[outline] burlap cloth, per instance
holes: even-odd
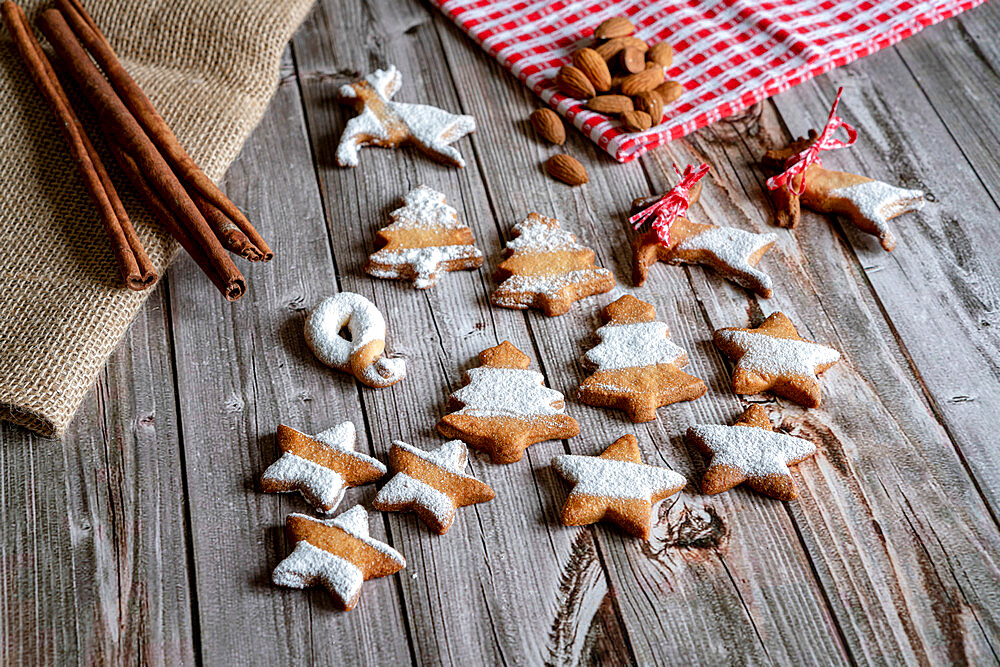
[[[0,24],[0,354],[0,416],[50,437],[60,435],[149,294],[125,290],[100,223],[51,115],[38,96],[16,54],[9,35]],[[280,59],[284,47],[310,7],[312,0],[83,0],[87,8],[118,53],[122,61],[172,127],[182,144],[210,177],[217,180],[223,175],[263,112],[278,83]],[[114,169],[113,175],[143,243],[161,278],[176,250],[175,244],[155,226]],[[26,0],[21,3],[32,21],[44,0]]]

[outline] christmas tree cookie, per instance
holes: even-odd
[[[502,282],[492,296],[492,303],[498,306],[517,309],[536,308],[551,316],[563,315],[574,302],[591,295],[607,292],[614,288],[615,281],[610,271],[596,266],[594,252],[578,242],[574,235],[562,229],[557,220],[532,213],[512,229],[513,238],[508,242],[506,252],[508,256],[498,267],[496,278]]]
[[[464,386],[451,395],[451,404],[460,409],[443,417],[436,427],[447,438],[458,438],[472,447],[489,453],[494,463],[509,463],[520,461],[527,446],[546,440],[569,438],[579,434],[579,426],[576,420],[564,414],[564,402],[562,393],[544,386],[542,373],[527,370],[531,360],[509,342],[505,341],[498,346],[484,350],[479,355],[481,366],[467,371]]]
[[[680,370],[687,362],[686,352],[669,340],[669,329],[665,323],[655,321],[655,310],[653,306],[630,295],[625,295],[603,309],[602,316],[606,324],[596,331],[602,342],[584,356],[586,363],[597,370],[582,383],[579,392],[580,401],[590,405],[609,407],[625,410],[632,422],[647,422],[656,419],[656,408],[681,401],[693,400],[703,395],[707,388],[702,380]]]
[[[457,211],[446,203],[445,195],[425,185],[420,185],[405,196],[404,205],[390,213],[391,223],[376,234],[376,252],[370,256],[365,266],[365,272],[374,277],[412,280],[415,288],[424,289],[435,285],[440,272],[473,269],[483,265],[483,254],[474,246],[475,240],[469,227],[458,220]]]

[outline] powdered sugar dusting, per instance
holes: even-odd
[[[364,579],[362,570],[352,563],[342,558],[315,546],[306,541],[300,541],[296,545],[292,553],[278,564],[272,573],[272,580],[276,585],[300,589],[307,588],[318,583],[345,602],[358,596]]]
[[[414,285],[420,289],[435,285],[443,262],[471,259],[482,260],[482,253],[476,247],[469,245],[447,245],[445,246],[431,246],[393,250],[381,249],[370,256],[370,261],[392,267],[411,266],[415,274]],[[374,277],[383,278],[399,278],[400,273],[398,268],[384,269],[368,265],[366,272]]]
[[[728,466],[754,477],[777,476],[786,477],[790,475],[787,465],[815,453],[815,445],[809,440],[750,426],[696,425],[689,428],[689,433],[701,440],[713,453],[710,466]]]
[[[512,232],[517,235],[508,242],[507,247],[510,251],[537,252],[585,250],[587,248],[576,241],[576,237],[571,233],[559,227],[555,221],[536,214],[532,214],[513,227]]]
[[[840,359],[840,353],[835,349],[816,343],[792,339],[779,338],[755,331],[729,330],[720,330],[715,333],[722,340],[731,343],[746,351],[738,363],[739,367],[765,375],[798,375],[815,378],[817,366],[835,363]]]
[[[574,285],[591,283],[596,280],[609,279],[614,280],[611,272],[605,269],[597,269],[577,270],[564,273],[530,276],[512,275],[501,284],[494,296],[494,300],[497,305],[516,308],[526,308],[527,304],[522,301],[526,297],[531,297],[537,293],[555,297],[565,288]]]
[[[336,471],[286,451],[279,459],[269,466],[262,476],[262,481],[293,485],[294,489],[299,491],[322,512],[329,513],[336,509],[343,497],[345,489],[344,478]]]
[[[870,180],[864,182],[831,191],[830,196],[846,199],[854,204],[862,216],[873,223],[880,237],[889,234],[888,220],[904,213],[922,209],[925,203],[923,191],[904,189],[876,180]]]
[[[713,227],[713,228],[683,241],[676,247],[676,251],[700,251],[712,253],[724,264],[731,268],[734,273],[729,277],[735,282],[751,289],[755,287],[746,277],[754,278],[766,290],[772,289],[772,280],[767,274],[750,264],[749,258],[765,247],[775,242],[777,235],[773,233],[757,234],[731,227]]]
[[[606,371],[660,364],[673,363],[686,354],[683,349],[668,340],[668,326],[664,323],[655,321],[625,324],[610,324],[600,327],[597,332],[603,342],[586,353],[585,360],[596,367],[600,371]]]
[[[467,373],[470,382],[451,396],[465,405],[456,414],[484,417],[498,417],[509,416],[518,417],[564,414],[563,394],[543,385],[543,375],[535,371],[520,369],[481,367],[470,369]]]
[[[623,499],[634,499],[650,501],[654,495],[679,489],[687,483],[685,477],[669,469],[591,456],[561,455],[553,459],[552,464],[562,477],[576,484],[570,496],[582,495]]]

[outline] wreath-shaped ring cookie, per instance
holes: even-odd
[[[405,377],[405,361],[401,359],[385,359],[381,357],[385,347],[386,326],[384,318],[374,304],[359,294],[347,292],[342,292],[325,299],[312,310],[305,322],[305,337],[308,346],[324,364],[351,374],[368,386],[379,388],[389,387]],[[339,334],[345,325],[350,332],[351,341]]]

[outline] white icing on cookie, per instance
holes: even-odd
[[[398,505],[414,502],[431,512],[439,523],[446,526],[451,524],[456,508],[451,498],[433,487],[402,472],[397,472],[379,492],[375,500],[375,504]],[[394,445],[443,469],[467,479],[475,479],[464,472],[467,462],[467,448],[461,440],[451,440],[435,450],[429,451],[420,450],[402,441],[396,440]]]
[[[675,249],[679,251],[702,251],[711,253],[732,270],[733,274],[726,277],[743,286],[755,290],[754,279],[766,290],[772,290],[772,280],[768,275],[749,263],[749,258],[762,248],[775,242],[777,235],[773,233],[757,234],[731,227],[715,227],[683,241]],[[677,257],[682,261],[687,261],[681,257]]]
[[[566,287],[577,284],[588,284],[595,280],[611,276],[611,272],[605,269],[598,268],[545,275],[524,276],[518,275],[512,275],[501,284],[494,296],[494,303],[506,307],[523,309],[528,307],[536,292],[552,297],[556,296]]]
[[[809,440],[750,426],[696,425],[689,428],[689,433],[703,442],[713,453],[710,467],[725,465],[754,477],[778,476],[786,477],[790,475],[787,465],[811,455],[816,451],[815,445]]]
[[[598,371],[608,371],[660,364],[673,363],[685,355],[684,350],[668,340],[668,326],[662,322],[655,321],[627,324],[606,324],[596,331],[602,342],[585,354],[586,361],[596,367]]]
[[[864,182],[831,191],[828,196],[844,199],[854,204],[862,216],[871,222],[878,231],[877,235],[881,238],[889,234],[888,220],[904,213],[922,209],[925,203],[923,191],[900,188],[875,179]]]
[[[685,477],[669,469],[591,456],[569,455],[560,455],[553,459],[552,464],[560,475],[575,484],[570,496],[590,496],[608,498],[650,500],[656,494],[670,491],[686,485]]]
[[[504,368],[478,367],[467,371],[469,383],[452,394],[454,399],[463,403],[465,407],[454,413],[482,417],[526,417],[542,415],[564,414],[563,393],[544,386],[542,374],[531,370]]]
[[[816,379],[816,368],[821,365],[832,364],[840,359],[840,353],[835,349],[816,343],[792,339],[780,338],[752,331],[730,330],[718,330],[715,335],[722,340],[734,344],[746,351],[737,364],[738,368],[768,376],[787,375],[799,375]]]

